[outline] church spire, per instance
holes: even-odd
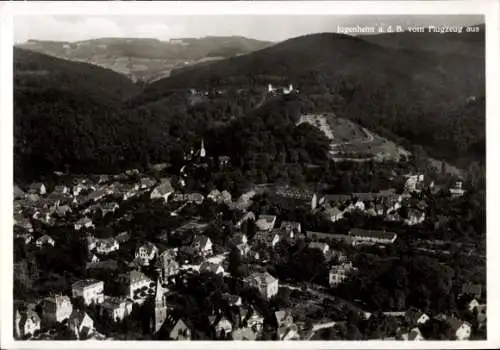
[[[201,143],[200,156],[203,157],[205,157],[206,153],[204,145],[204,142],[202,138]]]
[[[168,289],[163,287],[160,278],[158,278],[156,286],[155,305],[155,311],[153,323],[153,327],[154,333],[158,332],[162,326],[164,322],[167,317],[168,310],[167,305],[167,295]]]

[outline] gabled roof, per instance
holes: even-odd
[[[104,282],[94,279],[86,279],[84,280],[80,280],[73,283],[72,286],[73,289],[81,289],[85,288],[89,286],[95,285]]]
[[[132,285],[143,281],[151,280],[150,278],[143,273],[137,270],[133,270],[123,275],[125,278],[126,282]]]

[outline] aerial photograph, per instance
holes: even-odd
[[[13,79],[13,301],[12,337],[19,341],[58,340],[175,341],[185,340],[306,341],[377,341],[487,340],[486,225],[486,151],[485,18],[481,15],[261,15],[200,16],[192,15],[39,15],[14,18]]]

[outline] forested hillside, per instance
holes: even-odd
[[[421,144],[428,152],[455,162],[458,155],[467,154],[475,159],[483,158],[479,145],[484,143],[485,121],[484,98],[485,94],[484,73],[484,59],[466,55],[383,47],[369,43],[365,39],[326,33],[296,38],[256,52],[203,66],[195,67],[150,85],[143,94],[157,95],[172,89],[193,87],[206,88],[213,86],[264,86],[269,82],[276,84],[293,83],[312,104],[312,110],[332,110],[339,115],[356,121],[386,136],[398,136],[407,140],[409,144]],[[463,122],[468,128],[456,127],[457,121]]]
[[[240,170],[249,176],[250,169],[255,169],[254,179],[265,181],[281,178],[280,170],[299,183],[303,172],[296,166],[321,165],[326,160],[327,142],[317,129],[295,125],[300,114],[315,111],[328,111],[357,122],[381,135],[393,139],[410,148],[421,144],[430,155],[463,165],[484,158],[485,121],[484,82],[484,59],[466,55],[430,52],[378,46],[363,39],[343,35],[323,33],[296,38],[259,51],[203,66],[197,66],[168,78],[157,81],[141,91],[127,78],[108,70],[83,63],[75,63],[21,50],[15,50],[15,169],[17,178],[34,179],[49,172],[66,169],[76,172],[113,172],[157,162],[175,162],[181,159],[184,151],[199,144],[201,137],[205,138],[209,153],[215,156],[224,154],[232,156]],[[279,86],[291,83],[301,91],[297,96],[265,98],[265,90],[269,82]],[[193,96],[187,91],[196,88],[201,93]],[[223,89],[223,94],[214,94],[212,89]]]

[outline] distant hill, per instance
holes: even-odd
[[[236,36],[226,37],[209,37],[200,38],[180,38],[167,41],[161,41],[157,39],[127,38],[106,38],[94,39],[76,42],[65,42],[30,40],[26,43],[17,45],[18,47],[70,60],[86,62],[105,67],[126,75],[133,80],[147,81],[168,75],[172,69],[194,64],[206,58],[221,59],[248,53],[268,46],[273,43]]]
[[[485,82],[484,72],[485,62],[481,55],[466,55],[485,42],[483,33],[470,34],[470,46],[463,40],[464,54],[395,47],[385,47],[372,43],[372,37],[355,37],[338,34],[323,33],[298,37],[249,54],[203,65],[194,66],[168,78],[159,80],[148,86],[142,95],[159,96],[173,89],[194,88],[208,88],[212,86],[267,86],[268,82],[276,85],[292,83],[300,89],[300,94],[310,99],[309,109],[333,111],[338,115],[358,122],[384,136],[395,137],[407,140],[406,148],[418,144],[425,146],[435,156],[454,160],[458,156],[477,148],[476,144],[484,143],[485,112],[484,108]],[[466,113],[465,125],[471,125],[468,136],[457,137],[458,130],[454,121],[472,100],[476,100],[476,114]],[[435,36],[434,41],[450,47],[457,37],[426,33]],[[384,41],[389,42],[388,35]]]

